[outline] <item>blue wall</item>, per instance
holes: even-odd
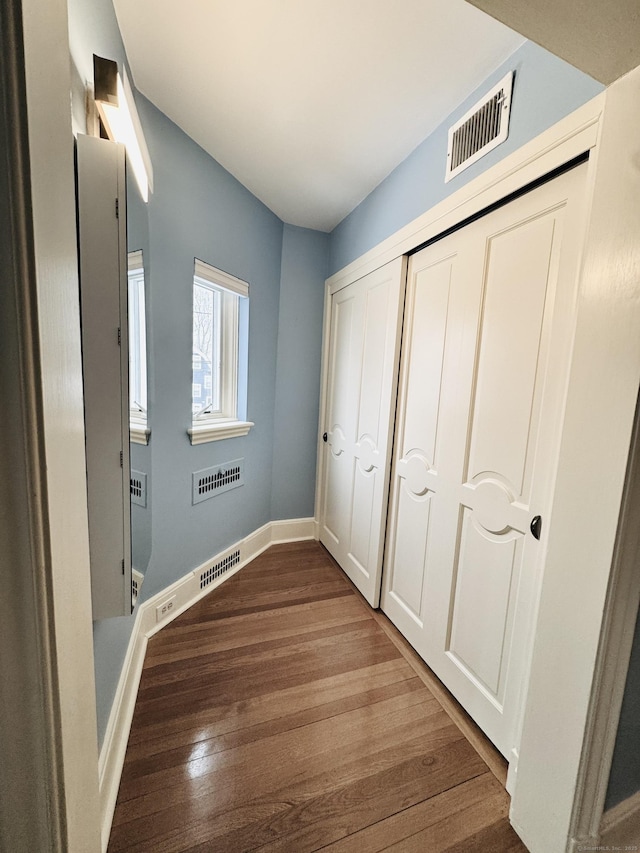
[[[619,724],[606,800],[605,808],[611,808],[640,790],[640,616],[636,624],[635,634]]]
[[[328,235],[306,229],[285,225],[283,234],[277,360],[277,372],[275,406],[276,416],[274,435],[271,519],[282,519],[314,516],[314,511],[317,435],[319,410],[323,307],[328,251]]]
[[[599,93],[604,87],[558,58],[531,42],[526,42],[486,80],[370,194],[331,233],[329,274],[333,274],[423,213]],[[515,70],[515,75],[509,136],[506,141],[448,183],[444,183],[448,128],[463,115],[494,85],[510,70]]]
[[[155,189],[149,203],[150,252],[152,261],[152,298],[149,322],[154,348],[154,378],[149,409],[153,453],[151,477],[153,508],[153,553],[142,592],[146,599],[223,549],[270,520],[274,412],[283,224],[277,217],[148,101],[141,100],[141,117],[154,168]],[[247,417],[256,424],[248,436],[192,446],[186,430],[191,426],[192,302],[194,256],[250,283],[248,396]],[[204,468],[241,457],[245,458],[245,485],[192,507],[191,502],[191,473]]]

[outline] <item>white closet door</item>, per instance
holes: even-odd
[[[327,398],[324,423],[326,440],[322,465],[320,539],[369,603],[378,606],[389,478],[390,447],[395,401],[402,299],[406,266],[403,259],[398,259],[331,295],[329,358],[327,381]]]
[[[516,746],[538,581],[543,561],[570,352],[579,245],[580,198],[586,170],[582,165],[419,252],[410,259],[401,385],[391,499],[389,540],[384,574],[383,609],[506,757]],[[529,529],[536,515],[542,516],[542,539],[538,541]]]

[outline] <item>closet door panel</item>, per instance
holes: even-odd
[[[445,647],[452,661],[458,665],[465,678],[477,679],[502,711],[510,658],[511,628],[523,557],[531,550],[525,547],[532,515],[531,492],[548,342],[554,300],[558,249],[560,245],[562,211],[552,210],[535,219],[518,223],[487,239],[487,259],[484,287],[485,297],[476,384],[471,419],[470,453],[460,502],[464,508],[454,575],[457,579],[448,603],[452,624]],[[442,604],[447,593],[442,591]]]
[[[321,500],[320,539],[370,604],[377,606],[379,600],[382,556],[387,507],[392,428],[397,384],[397,363],[406,266],[403,259],[399,259],[332,294],[325,422],[326,437],[321,472]]]
[[[543,515],[543,532],[548,525],[571,347],[575,291],[580,244],[580,201],[587,166],[582,165],[479,219],[411,257],[408,279],[407,306],[387,554],[384,573],[382,608],[501,751],[509,758],[517,747],[520,703],[524,694],[544,545],[529,532],[534,515]]]

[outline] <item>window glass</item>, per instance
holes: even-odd
[[[144,272],[141,252],[132,252],[129,256],[128,285],[129,339],[129,382],[130,418],[146,422],[147,408],[147,371],[146,348],[146,322]]]
[[[246,434],[251,425],[246,423],[246,404],[248,348],[248,307],[249,287],[247,283],[195,258],[193,288],[192,372],[192,441],[217,440],[213,434],[217,431],[221,438],[228,434],[230,429],[244,429],[239,434]]]
[[[194,415],[203,414],[220,414],[222,410],[221,393],[221,370],[222,366],[221,351],[223,331],[222,324],[222,293],[218,289],[195,282],[193,297],[193,389],[192,410]]]

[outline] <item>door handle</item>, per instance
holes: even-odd
[[[327,432],[324,432],[322,438],[323,442],[325,442],[325,444],[328,440],[328,436]]]
[[[537,515],[532,520],[530,525],[530,529],[532,534],[536,540],[540,540],[541,533],[542,521],[541,516]]]

